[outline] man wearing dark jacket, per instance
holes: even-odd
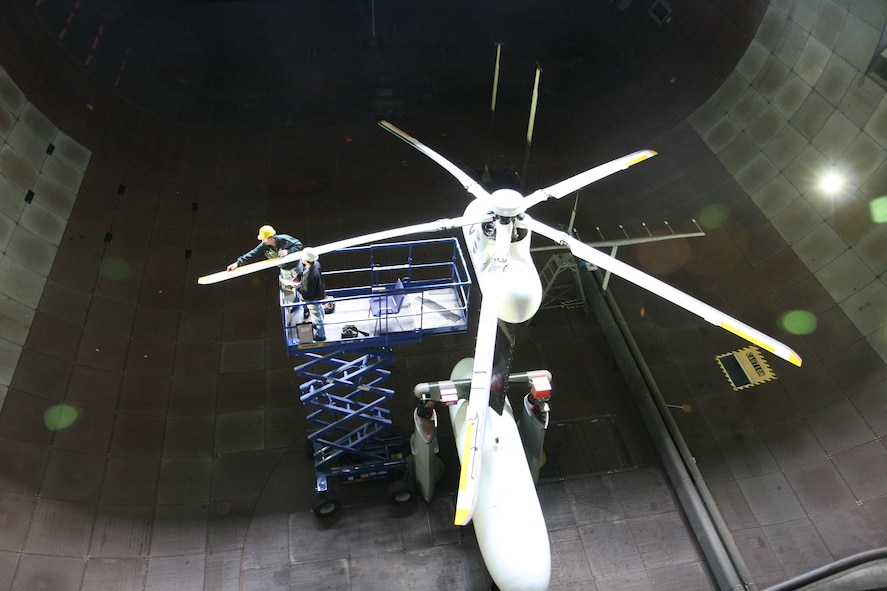
[[[260,228],[257,238],[261,242],[258,246],[241,256],[226,268],[232,270],[242,265],[269,259],[282,257],[302,250],[303,244],[297,239],[286,234],[278,234],[272,226],[266,224]],[[287,285],[291,286],[302,272],[302,264],[300,260],[279,266],[282,286]]]
[[[302,260],[303,270],[300,283],[296,284],[295,289],[302,300],[308,302],[307,307],[314,330],[314,340],[319,341],[326,341],[324,325],[325,316],[322,301],[326,297],[324,284],[321,272],[321,266],[318,259],[318,255],[310,248],[303,248]]]

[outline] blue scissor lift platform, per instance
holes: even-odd
[[[466,332],[471,281],[459,241],[453,238],[364,245],[323,255],[321,262],[327,295],[326,306],[335,310],[326,314],[324,323],[327,340],[315,343],[311,325],[303,319],[303,309],[290,292],[281,291],[280,303],[288,354],[301,360],[294,370],[300,379],[301,402],[309,409],[308,419],[312,426],[306,447],[314,461],[318,496],[313,511],[321,516],[337,510],[342,502],[327,488],[330,477],[346,482],[385,478],[393,479],[389,495],[398,502],[412,496],[401,477],[407,472],[408,441],[393,427],[386,404],[396,393],[382,385],[391,374],[386,368],[393,360],[393,344],[421,341],[425,335]]]

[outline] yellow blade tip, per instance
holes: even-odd
[[[802,365],[802,360],[799,355],[795,354],[797,353],[792,352],[789,357],[788,361],[793,364],[799,367],[803,366]]]
[[[471,512],[467,509],[461,509],[457,508],[456,510],[454,522],[455,525],[462,526],[467,525],[471,517]]]

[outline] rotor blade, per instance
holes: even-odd
[[[490,195],[481,185],[458,167],[438,153],[411,136],[402,130],[385,120],[381,120],[378,124],[388,131],[413,147],[425,155],[446,170],[459,181],[467,191],[479,199],[489,199]]]
[[[473,516],[479,489],[483,450],[485,443],[486,414],[489,408],[491,380],[495,353],[496,333],[498,325],[498,312],[502,281],[496,275],[502,273],[507,265],[511,234],[511,222],[504,224],[496,223],[496,245],[495,258],[484,272],[485,277],[477,335],[473,369],[466,417],[459,484],[456,503],[454,525],[467,525]]]
[[[536,204],[551,198],[559,199],[603,178],[626,169],[631,166],[657,155],[657,152],[650,150],[641,150],[598,166],[543,189],[539,189],[525,197],[526,210]]]
[[[574,255],[592,264],[609,271],[682,307],[709,322],[737,335],[795,365],[801,366],[802,361],[799,355],[788,346],[773,338],[710,306],[642,271],[589,246],[561,231],[555,229],[525,215],[523,221],[532,231],[543,235],[560,244],[568,246]]]
[[[418,233],[441,231],[488,221],[492,217],[486,213],[481,216],[462,216],[451,219],[445,218],[430,222],[377,232],[326,244],[313,248],[318,255],[360,245]],[[213,284],[300,260],[302,250],[285,256],[252,263],[238,267],[230,271],[226,270],[203,276],[198,279],[198,284]]]

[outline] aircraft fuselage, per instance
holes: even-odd
[[[502,415],[492,411],[485,414],[486,425],[483,445],[480,482],[473,522],[479,546],[489,573],[501,591],[546,591],[550,583],[551,557],[548,533],[511,404],[507,400]],[[467,399],[448,407],[461,460],[466,428]],[[474,360],[464,360],[454,368],[451,379],[463,379],[470,376]]]

